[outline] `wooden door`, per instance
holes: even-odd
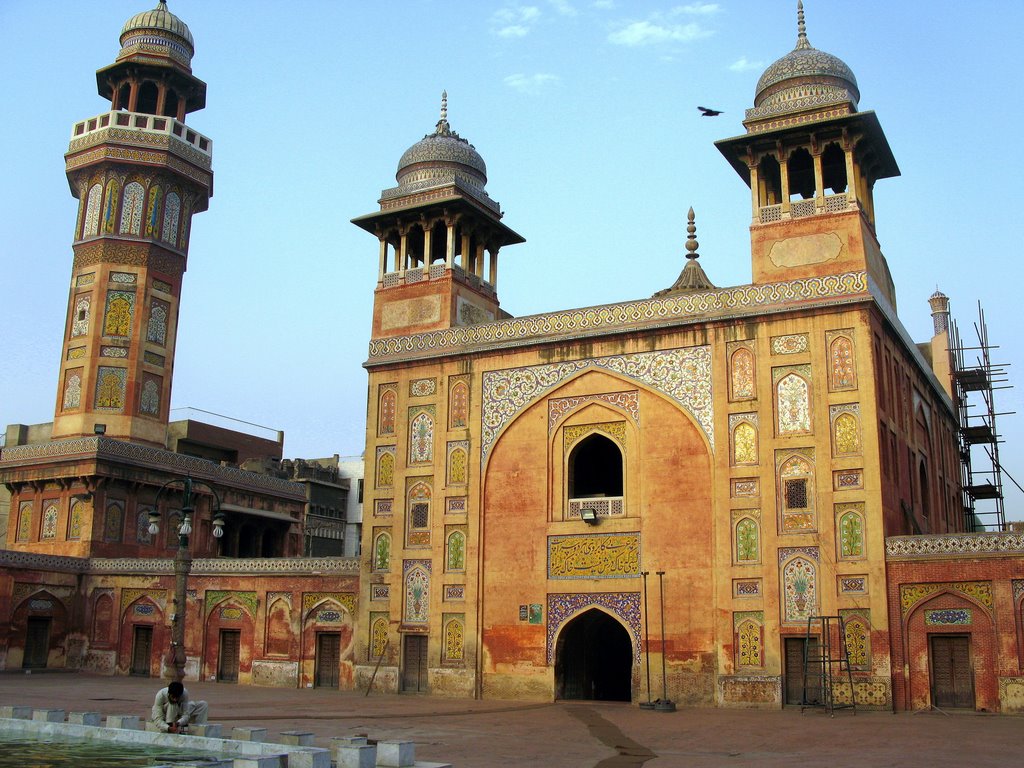
[[[427,637],[422,635],[404,635],[404,646],[402,680],[402,691],[409,692],[425,692],[427,688]]]
[[[315,687],[339,688],[339,677],[341,640],[340,633],[317,633],[315,668]]]
[[[785,662],[784,679],[784,704],[797,705],[814,702],[820,698],[820,683],[821,667],[820,663],[813,660],[819,658],[818,638],[810,638],[810,645],[805,637],[786,637],[784,641]],[[805,646],[810,660],[809,674],[806,680],[807,696],[805,701]]]
[[[28,669],[37,669],[46,668],[47,664],[49,649],[51,618],[47,617],[28,617],[27,623],[25,644],[22,667]]]
[[[939,708],[975,708],[975,699],[969,635],[931,635],[930,640],[931,662],[931,691],[933,705]]]
[[[217,679],[224,682],[237,682],[239,669],[240,641],[240,630],[220,630],[220,637]]]
[[[130,674],[137,676],[149,676],[151,665],[152,637],[152,626],[136,625],[133,629],[133,641]]]

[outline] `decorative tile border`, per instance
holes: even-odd
[[[954,609],[941,609],[925,610],[924,613],[925,624],[929,626],[954,625],[970,625],[973,621],[972,611],[969,609]]]
[[[965,533],[954,534],[888,537],[885,544],[886,560],[904,560],[930,558],[955,558],[965,556],[982,556],[986,555],[999,556],[1024,554],[1024,533]]]
[[[732,583],[733,585],[733,597],[739,599],[745,599],[761,597],[762,591],[762,580],[758,578],[756,579],[734,579]]]
[[[711,351],[708,345],[655,352],[599,358],[485,372],[483,378],[481,453],[481,467],[485,463],[490,450],[502,429],[529,405],[574,375],[589,369],[607,370],[637,381],[658,391],[675,401],[693,417],[704,433],[713,451],[714,445],[711,363]]]
[[[732,317],[781,309],[794,303],[823,299],[840,300],[865,298],[869,288],[866,271],[848,273],[758,285],[747,285],[689,294],[680,294],[637,301],[543,314],[371,341],[368,365],[387,359],[432,356],[447,354],[463,354],[477,346],[495,349],[532,343],[548,338],[562,339],[615,333],[645,327],[707,322],[710,316]]]
[[[838,583],[838,590],[840,594],[857,595],[863,595],[868,593],[868,579],[867,575],[841,575],[837,577]]]
[[[900,586],[900,600],[903,616],[906,617],[915,606],[922,601],[934,595],[947,591],[957,593],[973,599],[990,610],[993,605],[992,583],[987,581],[973,581],[971,582],[949,582],[918,584],[905,584]]]
[[[771,338],[771,355],[783,355],[803,353],[807,352],[809,347],[809,343],[807,334],[795,334],[791,335],[779,336]]]
[[[636,389],[631,391],[551,399],[548,403],[548,426],[549,432],[553,429],[555,424],[566,414],[589,402],[603,402],[618,408],[631,417],[634,422],[638,424],[640,420],[639,407],[639,394]]]
[[[444,585],[443,598],[444,602],[459,602],[465,600],[465,586],[460,584],[455,585],[451,584]]]

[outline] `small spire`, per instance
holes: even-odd
[[[685,258],[694,260],[699,258],[699,254],[697,250],[699,246],[695,235],[696,231],[694,210],[691,205],[688,211],[688,218],[687,231],[688,235],[685,247],[688,252]]]
[[[696,238],[696,231],[694,210],[690,206],[687,216],[687,240],[685,244],[687,262],[674,284],[669,288],[655,293],[654,297],[714,289],[713,285],[699,264],[698,242]]]
[[[798,22],[798,37],[796,49],[808,49],[812,48],[807,37],[803,4],[802,0],[798,0],[797,8]]]
[[[435,135],[447,135],[451,133],[449,124],[447,118],[447,91],[443,89],[442,94],[440,114],[440,118],[436,125]]]

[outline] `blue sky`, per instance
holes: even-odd
[[[361,453],[366,405],[366,355],[377,262],[377,242],[348,220],[376,210],[379,191],[393,185],[398,157],[435,125],[442,88],[448,90],[451,127],[473,143],[488,163],[488,190],[527,243],[502,250],[499,291],[504,310],[519,315],[647,297],[675,281],[684,260],[685,212],[695,207],[702,267],[717,286],[749,283],[749,191],[716,150],[713,140],[738,135],[760,73],[796,43],[795,0],[728,0],[679,4],[617,0],[533,0],[529,2],[302,2],[169,0],[196,38],[193,72],[208,83],[208,106],[187,121],[214,141],[215,192],[208,211],[195,217],[181,308],[172,407],[196,407],[285,431],[287,456]],[[964,336],[971,335],[979,298],[984,304],[997,362],[1009,363],[1011,379],[1023,374],[1019,288],[1023,274],[1017,230],[1022,163],[1013,138],[1022,119],[1017,53],[1024,3],[806,0],[810,43],[843,59],[858,77],[862,110],[876,110],[903,175],[879,182],[875,191],[878,236],[896,282],[901,319],[917,341],[931,337],[927,298],[937,286],[950,296]],[[5,0],[0,6],[0,46],[6,63],[5,112],[0,127],[7,183],[0,187],[0,244],[5,288],[2,338],[7,364],[0,368],[0,423],[52,420],[67,294],[76,203],[69,193],[62,161],[73,122],[106,111],[108,104],[96,94],[94,71],[114,61],[121,24],[156,1]],[[1001,421],[1003,464],[1024,483],[1023,417],[1006,415]],[[1001,411],[1021,410],[1023,381],[996,394]],[[1024,518],[1024,499],[1008,493],[1010,518]],[[699,118],[697,104],[724,110],[718,119]]]

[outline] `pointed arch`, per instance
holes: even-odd
[[[776,385],[776,403],[777,427],[780,435],[809,433],[811,429],[811,393],[809,381],[796,372],[792,371],[781,376]]]
[[[370,659],[378,659],[383,656],[388,645],[388,619],[387,615],[378,615],[373,618],[371,622],[369,635],[368,652]]]
[[[829,382],[831,391],[839,391],[855,389],[857,385],[856,367],[853,342],[849,335],[842,334],[830,336],[828,353],[829,357]]]
[[[94,645],[105,646],[111,642],[113,626],[114,608],[112,595],[108,592],[103,592],[94,600],[91,638]]]
[[[748,347],[739,347],[732,354],[730,358],[730,396],[732,400],[743,400],[752,399],[756,396],[755,379],[756,364],[753,353]]]
[[[430,463],[433,459],[434,423],[433,414],[424,408],[414,415],[410,422],[410,428],[409,463],[414,464]]]
[[[468,426],[469,414],[469,386],[464,380],[458,380],[451,387],[449,398],[449,428],[454,429],[460,429]]]
[[[738,612],[734,614],[734,623],[736,663],[737,667],[752,667],[759,668],[764,666],[763,650],[764,646],[763,629],[763,612]]]
[[[734,525],[734,547],[735,563],[740,564],[755,564],[760,562],[760,523],[754,514],[741,516]]]
[[[107,181],[102,222],[102,230],[106,233],[114,233],[118,208],[118,198],[119,184],[113,179]]]
[[[451,572],[461,572],[465,570],[466,548],[466,535],[462,530],[457,529],[450,532],[446,538],[446,571]]]
[[[41,526],[41,534],[40,538],[43,540],[51,540],[56,538],[58,529],[59,507],[57,500],[48,500],[44,502]]]
[[[119,230],[120,234],[140,235],[145,192],[143,185],[137,181],[132,181],[125,186],[122,196],[121,219]]]
[[[840,558],[845,560],[856,559],[862,559],[865,555],[865,521],[864,516],[859,506],[845,505],[840,508],[837,524],[839,537]]]
[[[395,431],[397,411],[397,391],[393,386],[383,389],[380,395],[378,410],[378,435],[392,435]]]
[[[394,447],[377,448],[376,484],[376,488],[388,488],[392,487],[394,482],[395,460],[395,456]]]
[[[67,536],[68,540],[80,540],[81,536],[85,503],[79,499],[74,499],[71,504],[68,522],[68,531]]]
[[[779,511],[781,515],[780,528],[782,532],[796,532],[816,530],[815,485],[814,463],[812,457],[798,453],[785,456],[778,466]]]
[[[442,632],[443,641],[442,648],[442,661],[451,664],[462,664],[465,660],[465,622],[462,614],[452,616],[446,616],[443,623]]]
[[[840,413],[833,418],[832,423],[834,454],[838,456],[844,456],[857,455],[861,453],[861,446],[859,420],[854,413],[848,411]]]
[[[158,237],[160,230],[160,218],[162,214],[163,190],[161,186],[155,184],[151,186],[148,196],[146,211],[146,220],[145,235],[148,237]]]
[[[740,420],[733,429],[731,440],[734,465],[753,465],[758,463],[758,436],[756,427],[750,421]]]
[[[163,224],[161,234],[161,240],[177,247],[181,208],[181,198],[177,192],[173,191],[167,193],[164,204],[164,211]]]
[[[429,620],[430,596],[430,573],[426,566],[417,562],[406,569],[403,581],[404,585],[404,603],[403,622],[409,624],[417,624],[426,625]]]
[[[804,625],[808,618],[817,614],[818,591],[817,586],[817,567],[811,559],[798,554],[785,562],[782,570],[783,614],[782,619],[783,623]]]
[[[103,189],[101,183],[95,183],[90,189],[88,193],[83,229],[81,234],[83,238],[99,234],[100,220],[100,212],[102,204]]]
[[[389,531],[381,531],[375,535],[373,543],[372,566],[372,570],[379,572],[386,572],[390,570],[391,556],[391,535]]]

